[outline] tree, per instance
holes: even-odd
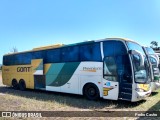
[[[17,51],[19,50],[15,47],[14,47],[9,51],[13,53],[19,52]]]
[[[158,42],[157,41],[153,41],[150,43],[152,48],[157,48],[158,46]]]

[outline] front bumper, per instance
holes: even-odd
[[[139,101],[144,99],[149,96],[150,96],[151,92],[151,88],[149,91],[145,92],[137,92],[136,90],[137,96],[137,100],[135,101]]]

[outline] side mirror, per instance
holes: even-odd
[[[136,50],[129,50],[129,54],[135,55],[139,55],[140,57],[140,66],[144,66],[144,58],[141,52],[140,52]]]
[[[155,74],[159,74],[160,73],[159,68],[153,68],[154,75]]]

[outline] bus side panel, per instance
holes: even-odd
[[[78,75],[73,75],[69,81],[65,84],[62,86],[61,87],[61,92],[69,93],[78,94],[79,94],[79,82]],[[65,76],[62,76],[62,79],[65,79]]]
[[[30,79],[33,77],[32,72],[31,65],[17,65],[15,66],[3,66],[3,73],[2,71],[3,79],[3,84],[5,85],[12,86],[12,80],[14,79],[18,80],[16,81],[19,82],[19,80],[23,79],[25,81],[26,87],[27,88],[32,88],[33,90],[33,86],[32,83],[33,79]]]
[[[71,62],[69,63],[63,63],[45,64],[44,70],[45,68],[44,72],[46,76],[46,90],[53,91],[63,92],[67,93],[82,94],[83,89],[84,85],[88,83],[92,83],[96,85],[99,89],[101,98],[103,94],[102,87],[102,66],[102,62],[80,62],[82,63],[76,62]]]
[[[2,81],[4,85],[11,86],[10,75],[10,70],[8,66],[2,66]]]
[[[103,85],[102,81],[102,77],[100,76],[99,76],[91,75],[93,76],[89,75],[82,75],[84,76],[80,76],[80,94],[83,95],[83,88],[87,83],[91,83],[95,84],[98,88],[99,89],[100,97],[103,97],[103,88],[102,90],[103,86],[101,85]]]
[[[47,64],[45,65],[46,81],[46,90],[52,91],[56,91],[69,93],[73,93],[78,94],[78,77],[79,76],[75,75],[75,72],[78,67],[80,63],[78,62],[71,62],[73,63],[69,62],[71,63],[59,63],[49,64],[51,65]]]
[[[101,98],[103,95],[103,84],[102,80],[103,70],[103,63],[101,62],[81,62],[81,63],[75,73],[75,74],[79,74],[79,94],[83,94],[83,90],[84,86],[88,83],[92,83],[96,85],[99,89],[100,95]]]

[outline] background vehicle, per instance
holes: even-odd
[[[160,53],[155,53],[159,58],[159,63],[158,67],[160,71]]]
[[[14,86],[12,88],[24,90],[27,88],[61,92],[84,95],[89,99],[94,100],[100,97],[106,99],[118,100],[119,99],[126,100],[134,102],[143,99],[151,93],[150,85],[150,81],[151,77],[149,73],[149,64],[147,60],[146,61],[146,56],[141,46],[137,43],[133,41],[119,38],[109,38],[96,41],[91,41],[74,44],[66,45],[56,45],[34,49],[30,51],[16,53],[14,54],[8,54],[3,56],[3,65],[2,69],[3,84],[10,86]]]
[[[148,47],[143,47],[144,50],[146,54],[151,65],[150,66],[152,78],[151,85],[151,90],[154,91],[158,89],[159,87],[160,89],[160,80],[159,82],[160,78],[160,72],[158,68],[159,60],[158,56],[156,55],[152,48]]]

